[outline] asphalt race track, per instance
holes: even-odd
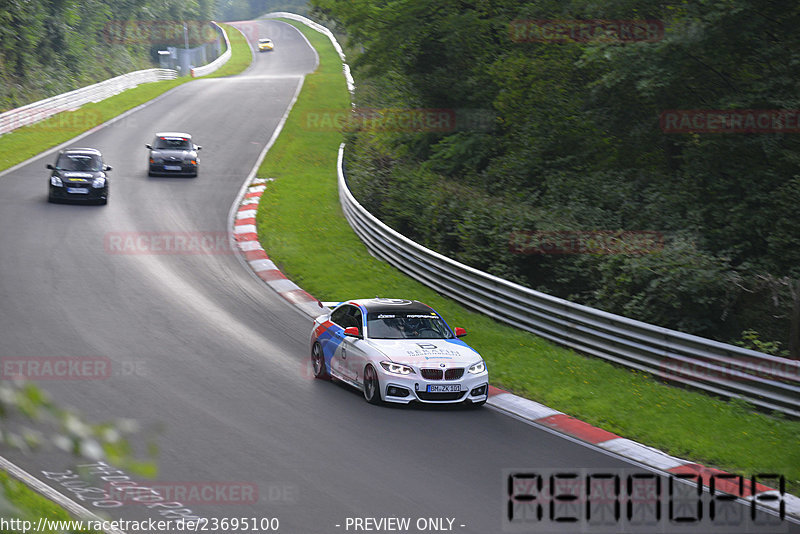
[[[308,363],[310,321],[251,274],[234,254],[220,246],[215,254],[122,254],[114,248],[114,236],[202,233],[209,236],[226,235],[230,206],[294,95],[302,76],[315,68],[316,57],[299,32],[280,22],[260,21],[248,37],[271,37],[277,46],[273,52],[257,54],[252,68],[238,77],[194,81],[74,144],[99,148],[112,166],[108,206],[55,205],[46,203],[48,154],[0,178],[0,358],[108,358],[112,375],[91,379],[38,382],[62,405],[73,406],[94,422],[131,417],[156,433],[159,469],[157,482],[130,475],[139,486],[240,488],[246,490],[241,497],[234,491],[197,501],[188,492],[169,496],[196,516],[279,518],[281,533],[347,533],[347,518],[409,517],[454,519],[452,531],[467,533],[502,533],[506,499],[505,468],[633,468],[621,460],[484,407],[479,410],[375,407],[341,385],[313,380]],[[128,519],[164,518],[166,507],[147,506],[145,499],[105,510],[92,504],[95,494],[71,490],[59,475],[83,462],[54,452],[27,455],[3,449],[2,454],[90,510]],[[147,177],[145,144],[159,131],[188,131],[201,146],[199,178]],[[109,487],[99,479],[110,470],[88,470],[92,486]],[[142,451],[145,435],[133,442]]]

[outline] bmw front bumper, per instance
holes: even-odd
[[[382,367],[378,366],[378,377],[380,382],[382,397],[385,402],[404,404],[415,402],[434,404],[478,403],[486,401],[488,397],[488,372],[473,374],[468,373],[465,368],[462,377],[453,380],[443,379],[430,380],[426,379],[419,374],[399,375],[385,371]]]

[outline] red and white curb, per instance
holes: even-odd
[[[706,486],[712,475],[728,474],[722,471],[681,459],[599,428],[531,400],[523,398],[490,385],[488,405],[522,419],[572,437],[657,470],[672,474],[691,474],[700,475]],[[313,319],[324,312],[328,303],[323,303],[289,280],[269,258],[257,239],[256,212],[261,196],[272,179],[256,179],[251,181],[240,203],[234,222],[234,237],[245,260],[258,277],[285,299]],[[785,514],[800,519],[800,498],[790,494],[784,494],[782,500],[777,489],[756,483],[755,496],[747,483],[740,495],[737,485],[730,480],[715,479],[716,489],[750,500],[757,496],[760,505],[777,512],[781,500],[785,507]],[[779,497],[774,501],[764,501],[763,497],[769,495]]]
[[[286,277],[270,259],[258,241],[256,222],[256,211],[261,197],[271,179],[254,178],[250,183],[241,201],[233,223],[233,233],[237,246],[242,253],[245,260],[256,275],[281,296],[310,316],[315,317],[323,313],[324,309],[319,300],[312,296]]]
[[[663,452],[596,427],[534,401],[520,397],[490,385],[488,405],[523,419],[572,437],[657,470],[672,474],[689,474],[701,476],[706,486],[713,475],[730,475],[723,471],[671,456]],[[754,494],[749,484],[745,483],[741,494],[737,484],[731,480],[716,478],[715,483],[716,490],[739,496],[748,501],[757,498],[760,505],[777,512],[781,499],[785,507],[785,515],[800,519],[800,498],[790,494],[785,494],[781,497],[779,490],[757,483]],[[768,496],[776,497],[773,501],[763,499]]]
[[[582,441],[653,469],[670,474],[700,474],[705,482],[709,481],[711,476],[728,473],[671,456],[663,452],[596,427],[541,404],[518,396],[490,385],[488,405],[519,418]],[[284,298],[310,317],[314,318],[328,310],[325,305],[286,277],[269,258],[257,239],[256,212],[261,196],[272,179],[253,178],[263,158],[276,139],[299,93],[299,86],[297,92],[278,127],[250,173],[250,182],[245,186],[238,208],[233,217],[233,236],[245,260],[257,276]],[[763,507],[777,511],[781,499],[785,508],[785,515],[796,519],[800,518],[800,498],[790,494],[779,495],[779,491],[758,483],[754,494],[746,483],[741,497],[746,500],[757,498]],[[736,485],[723,479],[714,481],[718,490],[735,495],[740,495]],[[318,27],[308,19],[294,15],[294,18],[329,36],[337,48],[338,44],[333,36]],[[779,497],[774,501],[762,501],[761,497],[769,495]],[[351,87],[350,77],[347,85]],[[344,55],[340,52],[344,64]]]

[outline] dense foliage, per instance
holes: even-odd
[[[253,19],[270,12],[285,11],[303,15],[307,14],[309,8],[307,0],[217,0],[218,5],[217,10],[219,19],[228,21],[243,20],[248,20]]]
[[[204,23],[210,20],[232,20],[251,19],[272,10],[289,10],[303,13],[306,9],[306,0],[0,0],[0,112],[128,72],[156,66],[157,51],[169,45],[184,46],[183,22],[187,23],[189,45],[193,47],[217,37]]]
[[[188,27],[192,44],[205,39],[204,28],[198,21],[210,21],[214,12],[214,0],[6,0],[0,3],[0,110],[9,109],[134,70],[154,67],[155,50],[170,44],[184,45],[181,21],[191,21]]]
[[[399,128],[362,120],[350,129],[348,174],[358,197],[384,221],[418,241],[463,262],[544,291],[649,322],[774,353],[800,355],[800,133],[668,133],[659,122],[667,110],[800,110],[800,3],[765,0],[654,1],[650,0],[569,1],[453,0],[314,0],[314,13],[345,30],[356,59],[357,107],[382,110],[415,109],[454,110],[455,128]],[[663,242],[647,249],[591,248],[555,255],[531,247],[531,237],[557,231],[586,236],[588,232],[653,231],[663,236]],[[552,40],[527,21],[658,20],[664,31],[651,39],[623,39],[611,29],[600,37]]]

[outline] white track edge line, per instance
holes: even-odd
[[[54,502],[69,512],[80,520],[96,522],[102,522],[105,520],[59,492],[0,455],[0,468],[7,472],[14,478],[18,480],[47,499]],[[110,534],[125,534],[124,531],[116,529],[108,529],[104,531]]]
[[[553,434],[569,440],[577,444],[580,444],[594,450],[663,475],[668,476],[673,474],[658,467],[646,464],[632,457],[625,456],[613,450],[594,444],[585,441],[570,435],[537,423],[536,420],[531,419],[523,413],[518,413],[506,408],[487,402],[491,409],[510,416],[533,426],[537,428],[545,430]],[[244,195],[245,186],[247,186],[252,178],[263,157],[261,157],[258,164],[251,173],[240,194],[240,196],[234,204],[228,217],[232,222],[234,216],[233,211],[240,206],[241,199]],[[635,447],[648,452],[657,451],[659,456],[673,458],[677,460],[682,460],[655,449],[626,438],[619,437],[626,440]],[[795,510],[793,505],[791,510],[787,510],[787,519],[793,522],[800,523],[800,502],[798,502]],[[510,393],[504,393],[523,401],[533,402],[539,404],[534,401],[520,397]],[[291,303],[293,307],[305,316],[309,315],[299,309],[299,304]],[[737,498],[742,504],[749,503],[748,499]],[[767,506],[763,508],[771,513],[775,513],[775,510]],[[317,52],[306,38],[306,41],[315,53],[319,57]],[[287,112],[286,117],[294,104],[293,100]],[[305,24],[310,28],[320,32],[311,25]],[[244,262],[240,251],[237,256]],[[694,463],[689,461],[684,461],[683,465]],[[541,405],[555,412],[562,413],[545,406]],[[265,147],[264,156],[270,145]],[[250,268],[250,272],[255,276],[254,271]],[[789,517],[790,512],[795,517]],[[305,36],[295,28],[305,38]],[[276,129],[276,134],[280,131]],[[607,440],[611,442],[616,440]],[[786,494],[793,497],[792,494]],[[267,285],[271,286],[267,281]],[[282,130],[282,123],[280,127]]]
[[[235,229],[236,213],[240,207],[262,162],[282,131],[290,113],[298,98],[304,84],[305,76],[299,78],[295,92],[285,112],[267,143],[259,155],[254,165],[244,181],[228,213],[228,225],[229,245],[236,251],[235,256],[244,269],[254,278],[274,291],[272,287],[258,276],[244,256],[235,238]],[[309,315],[292,303],[280,297],[289,304],[292,309],[305,318]],[[260,244],[256,250],[261,249]]]
[[[106,127],[125,118],[129,115],[142,109],[164,98],[171,93],[182,87],[186,83],[192,83],[189,81],[175,87],[161,94],[154,98],[136,106],[112,118],[105,122],[95,126],[80,134],[58,145],[45,150],[11,167],[0,172],[0,178],[9,173],[57,151]],[[43,171],[43,178],[47,174]]]
[[[55,502],[71,513],[82,519],[94,521],[103,521],[100,517],[52,488],[0,455],[0,467],[27,486],[50,500]],[[19,168],[29,164],[114,123],[143,108],[165,97],[183,85],[182,84],[165,92],[158,96],[124,112],[56,146],[39,153],[11,167],[0,172],[1,177]],[[246,189],[268,151],[275,142],[287,119],[290,112],[298,97],[304,81],[304,75],[299,80],[295,93],[287,109],[272,136],[258,158],[256,163],[242,187],[238,196],[229,213],[228,219],[231,220],[235,210],[246,193]],[[105,531],[110,534],[126,534],[122,530],[110,529]],[[236,245],[231,228],[228,232],[232,247]],[[263,282],[247,264],[246,269],[258,280]],[[236,255],[241,264],[245,262],[240,251]],[[308,316],[292,304],[293,308],[306,317]],[[255,58],[253,50],[250,45],[251,55]],[[240,33],[244,34],[240,29],[236,28]]]

